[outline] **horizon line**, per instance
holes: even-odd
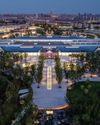
[[[66,11],[66,13],[64,12],[58,13],[60,12],[33,12],[29,13],[25,12],[27,13],[21,12],[15,12],[17,13],[14,12],[10,13],[9,11],[8,13],[2,12],[4,13],[0,12],[0,15],[19,15],[23,14],[27,15],[34,14],[59,14],[57,15],[61,14],[72,15],[82,14],[86,14],[90,15],[88,14],[96,15],[100,15],[100,13],[96,13],[84,12],[71,13],[67,13]]]

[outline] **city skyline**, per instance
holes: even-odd
[[[10,2],[7,1],[9,0],[2,0],[4,1],[0,1],[0,14],[10,13],[14,14],[18,13],[16,14],[25,13],[47,13],[51,12],[58,13],[69,13],[73,14],[80,13],[88,13],[99,14],[100,10],[99,5],[100,5],[100,1],[96,0],[83,0],[85,1],[78,0],[75,2],[72,1],[74,0],[62,0],[64,1],[58,0],[32,0],[34,1],[30,0],[20,0],[22,1],[18,0],[10,0]]]

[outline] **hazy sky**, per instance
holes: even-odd
[[[51,11],[57,13],[80,13],[78,12],[83,13],[99,13],[100,15],[100,0],[0,0],[0,13],[46,13]]]

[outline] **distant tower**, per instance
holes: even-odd
[[[36,19],[38,19],[38,14],[36,14]]]
[[[49,15],[52,17],[53,13],[54,12],[50,11]]]

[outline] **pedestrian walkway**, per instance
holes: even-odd
[[[47,67],[47,89],[50,90],[52,89],[52,66],[48,66],[50,67]]]
[[[33,92],[33,103],[35,103],[38,107],[40,109],[57,109],[62,108],[68,106],[66,103],[65,96],[66,96],[67,86],[65,82],[63,80],[62,83],[62,88],[59,88],[57,83],[56,78],[54,67],[55,63],[54,64],[54,60],[52,60],[48,59],[50,60],[45,60],[45,62],[43,72],[43,79],[41,83],[40,88],[37,88],[37,84],[32,84]]]

